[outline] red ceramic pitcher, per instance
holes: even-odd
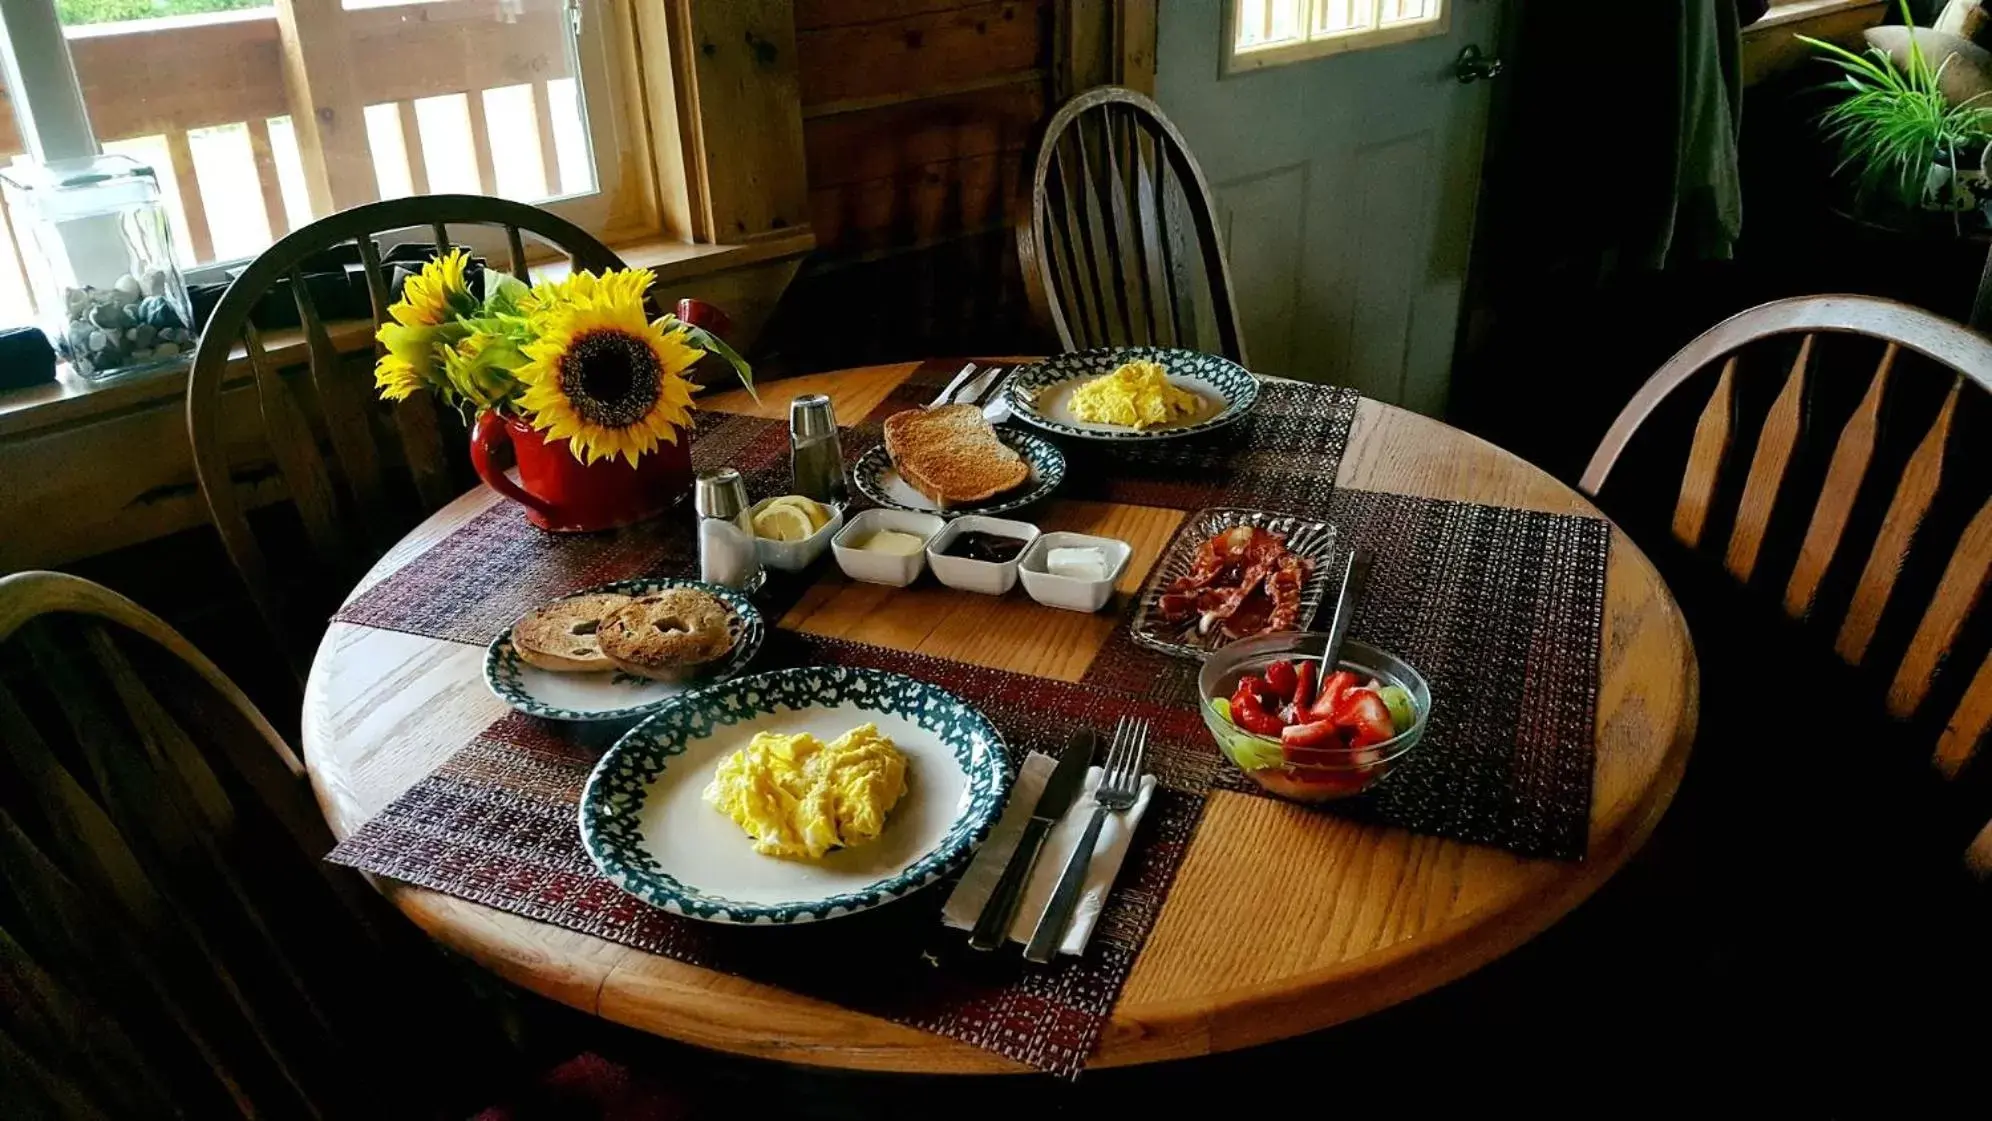
[[[472,465],[482,479],[501,495],[523,505],[532,524],[553,532],[591,532],[631,525],[659,515],[689,495],[693,482],[689,430],[680,432],[676,443],[660,442],[655,450],[640,457],[634,466],[619,457],[584,464],[572,454],[567,440],[547,443],[544,434],[518,418],[487,411],[479,416],[470,439]],[[720,334],[727,320],[718,309],[699,301],[683,300],[678,304],[678,318]],[[515,484],[492,457],[495,448],[509,443],[518,467],[519,480]]]

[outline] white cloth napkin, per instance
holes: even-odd
[[[1057,762],[1053,757],[1033,752],[1024,761],[1005,810],[945,904],[943,915],[945,925],[962,930],[972,929],[985,903],[992,893]],[[1072,956],[1082,954],[1128,848],[1129,841],[1149,803],[1156,781],[1152,775],[1143,775],[1134,807],[1104,819],[1081,895],[1059,949]],[[1104,774],[1100,767],[1091,767],[1068,813],[1049,831],[1008,933],[1011,941],[1027,944],[1097,804],[1095,794]]]

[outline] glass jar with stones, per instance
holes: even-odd
[[[154,169],[125,155],[107,155],[41,164],[20,164],[0,170],[0,189],[5,191],[22,249],[22,257],[44,332],[78,375],[98,379],[164,367],[184,360],[194,348],[190,300],[176,260],[168,217]]]

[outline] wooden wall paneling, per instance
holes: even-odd
[[[1017,178],[1023,171],[1022,153],[999,153],[928,166],[894,179],[834,187],[812,194],[811,221],[823,249],[841,253],[859,253],[914,248],[1002,226]]]
[[[1098,85],[1119,85],[1153,96],[1159,0],[1058,0],[1054,17],[1054,86],[1061,101]]]
[[[864,110],[812,115],[804,121],[807,172],[811,190],[891,178],[921,168],[979,156],[1028,150],[1049,109],[1042,73],[1034,69],[1016,74],[1011,82],[975,90],[943,93]]]
[[[696,111],[696,166],[703,174],[704,227],[712,241],[731,244],[801,226],[808,210],[798,83],[799,52],[789,0],[734,0],[721,4],[669,0],[681,6]]]
[[[1040,66],[1044,26],[1051,0],[1001,0],[993,3],[968,4],[901,17],[814,28],[797,34],[801,97],[805,112],[831,107],[859,107],[967,88]]]

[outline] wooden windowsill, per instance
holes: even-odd
[[[1815,53],[1815,49],[1798,39],[1800,34],[1824,40],[1858,51],[1864,46],[1860,32],[1880,24],[1892,6],[1893,0],[1801,0],[1796,3],[1775,5],[1761,20],[1742,30],[1742,67],[1745,86],[1788,72],[1806,63]]]
[[[165,369],[104,382],[92,382],[61,368],[55,382],[0,393],[0,439],[12,439],[49,429],[100,418],[184,395],[187,369],[184,363]],[[614,246],[628,265],[653,269],[660,283],[667,284],[809,252],[816,243],[811,229],[804,228],[735,245],[689,244],[655,237]],[[299,330],[276,330],[265,334],[264,345],[272,361],[280,366],[304,363],[308,359]],[[372,345],[372,324],[365,320],[343,320],[326,324],[336,347],[342,351],[361,351]],[[239,346],[231,357],[230,379],[250,376]],[[535,270],[535,276],[555,277],[563,270],[551,264]]]
[[[1876,9],[1887,10],[1890,0],[1798,0],[1792,3],[1774,5],[1759,21],[1741,30],[1744,38],[1772,32],[1779,28],[1857,9]]]

